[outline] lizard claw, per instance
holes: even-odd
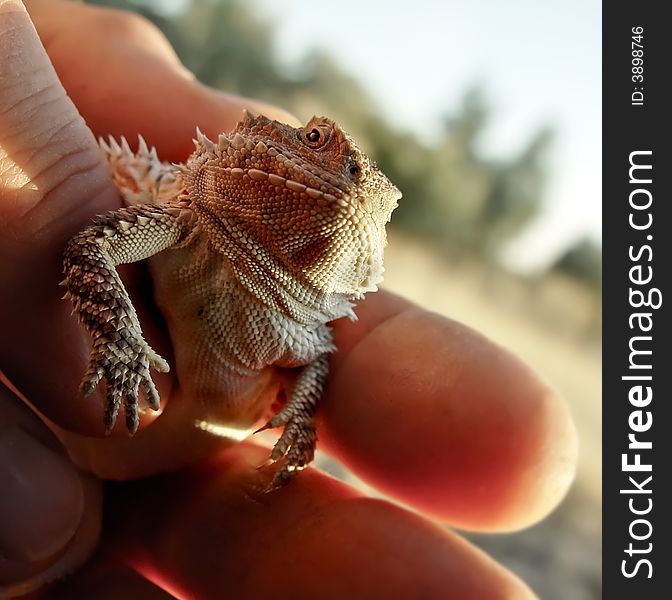
[[[157,372],[166,373],[170,371],[170,367],[167,361],[157,353],[153,349],[147,345],[147,355],[149,362],[150,366],[154,368]]]
[[[299,472],[303,469],[313,460],[317,438],[314,420],[311,416],[298,415],[288,421],[282,434],[273,448],[269,458],[269,462],[276,462],[282,460],[281,466],[273,478],[270,489],[276,489],[285,485]],[[263,429],[275,426],[272,419]],[[282,413],[278,413],[277,418]]]
[[[123,338],[112,341],[102,342],[95,346],[90,361],[89,367],[80,387],[83,395],[90,395],[102,379],[106,378],[106,405],[104,419],[106,434],[110,433],[114,427],[123,401],[127,431],[132,435],[137,431],[139,423],[138,410],[139,397],[141,391],[151,409],[156,410],[160,409],[160,398],[150,373],[150,366],[161,372],[167,372],[169,368],[168,363],[143,340],[132,340]]]
[[[282,410],[275,415],[264,425],[255,431],[254,430],[254,434],[256,434],[269,429],[273,429],[288,424],[292,419],[292,414],[294,411],[290,408],[288,410],[286,405]]]

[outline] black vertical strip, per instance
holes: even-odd
[[[603,303],[604,312],[603,439],[603,577],[605,598],[672,598],[672,358],[670,318],[672,303],[672,221],[667,210],[672,198],[672,30],[664,14],[665,2],[609,0],[603,2],[603,208],[604,258]]]

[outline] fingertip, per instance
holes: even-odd
[[[466,326],[418,309],[405,309],[377,325],[344,356],[332,377],[327,396],[321,405],[321,446],[336,456],[362,478],[384,492],[427,513],[461,527],[475,530],[506,531],[532,524],[547,514],[563,498],[573,478],[577,459],[576,431],[564,402],[533,371],[513,355]]]
[[[541,407],[539,418],[536,424],[536,444],[531,448],[530,456],[521,461],[518,471],[520,475],[512,484],[510,501],[501,519],[500,531],[513,531],[535,524],[555,509],[566,496],[575,478],[579,455],[578,432],[567,405],[557,391],[543,384],[543,388],[537,393]]]

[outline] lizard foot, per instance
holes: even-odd
[[[303,469],[313,460],[317,438],[314,417],[309,414],[301,414],[289,419],[286,423],[282,434],[274,446],[269,459],[275,462],[281,460],[279,470],[275,473],[269,489],[276,489],[285,485],[299,472]],[[275,418],[270,421],[269,425],[273,423]]]
[[[169,372],[169,364],[142,339],[130,339],[118,333],[114,340],[99,341],[94,347],[87,372],[79,388],[85,396],[90,395],[102,379],[106,378],[106,405],[104,419],[106,433],[110,433],[114,426],[123,400],[124,405],[126,426],[131,435],[136,432],[139,424],[138,411],[139,394],[141,390],[150,407],[154,410],[160,409],[160,400],[158,392],[150,374],[150,366],[161,372]]]
[[[316,409],[326,377],[328,356],[324,354],[305,366],[296,380],[286,405],[263,427],[259,431],[284,426],[283,432],[273,448],[270,457],[270,461],[282,461],[269,489],[281,487],[287,483],[313,460],[317,439],[315,420]]]

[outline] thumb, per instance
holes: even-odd
[[[100,532],[101,500],[100,482],[75,470],[62,448],[53,435],[27,407],[0,382],[0,495],[0,599],[22,596],[48,582],[74,571],[94,552]]]
[[[0,112],[0,294],[4,302],[0,315],[0,366],[5,374],[35,406],[54,421],[68,428],[85,429],[100,421],[101,406],[97,401],[76,402],[78,379],[84,368],[87,352],[86,342],[75,319],[70,318],[70,307],[60,299],[63,292],[58,284],[62,272],[61,255],[67,239],[95,214],[118,207],[119,202],[94,138],[63,88],[22,3],[17,0],[0,0]]]

